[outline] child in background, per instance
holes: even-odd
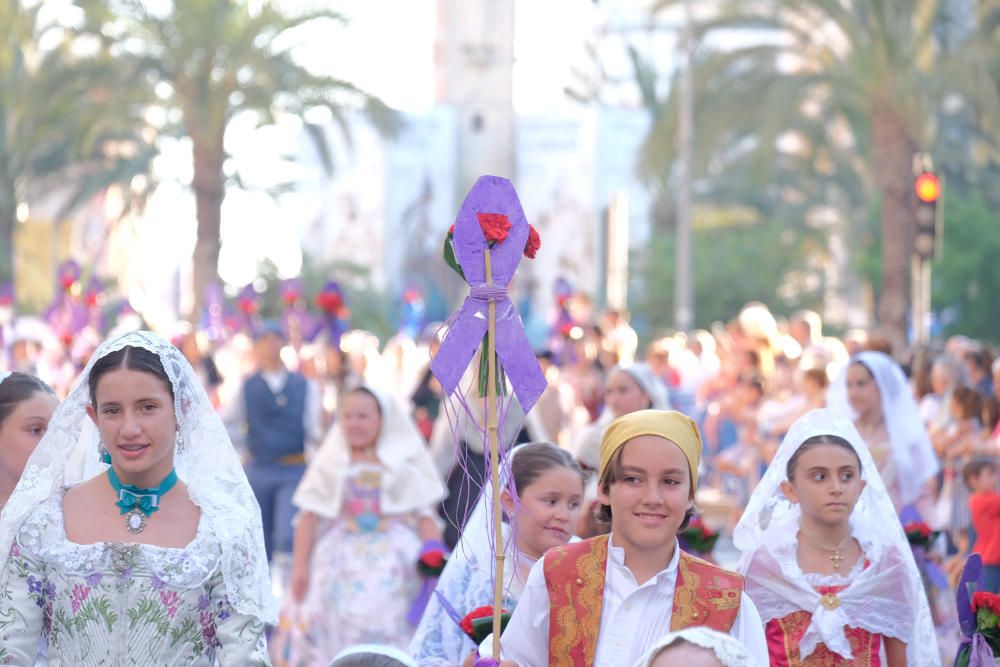
[[[744,646],[734,638],[705,627],[694,627],[665,635],[634,667],[669,667],[680,665],[687,667],[752,667],[749,654]]]
[[[963,470],[963,478],[971,494],[969,498],[969,506],[973,526],[978,537],[971,551],[981,555],[983,562],[984,586],[986,591],[1000,594],[1000,492],[998,492],[998,469],[996,461],[981,459],[967,463]]]

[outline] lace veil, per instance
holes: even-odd
[[[850,657],[850,646],[843,629],[845,625],[896,637],[907,643],[907,663],[914,667],[937,667],[940,663],[928,602],[909,544],[870,452],[851,421],[827,408],[808,412],[793,423],[734,530],[734,543],[741,552],[739,571],[747,577],[747,589],[765,623],[803,609],[813,616],[800,644],[802,658],[809,656],[819,642],[845,657]],[[779,486],[786,479],[787,463],[803,442],[816,435],[837,435],[851,444],[860,459],[865,486],[851,516],[852,535],[859,541],[869,565],[838,594],[839,606],[826,605],[797,565],[796,547],[801,508],[786,499]]]
[[[45,434],[28,461],[19,483],[0,516],[0,554],[9,552],[21,526],[33,509],[68,483],[89,479],[106,470],[107,466],[99,461],[100,433],[85,412],[90,401],[88,379],[96,361],[127,346],[147,349],[158,356],[171,382],[179,431],[179,444],[174,456],[177,475],[187,485],[191,499],[199,507],[208,526],[221,548],[221,568],[230,601],[236,610],[270,624],[277,621],[277,607],[273,597],[265,552],[260,511],[239,459],[223,424],[191,366],[179,350],[161,337],[146,331],[133,331],[108,340],[97,349],[65,400],[55,410]]]
[[[870,371],[879,390],[884,419],[897,472],[896,478],[902,507],[911,504],[919,498],[927,483],[939,471],[939,464],[919,413],[919,409],[900,366],[889,356],[881,352],[865,351],[852,357],[849,364],[830,388],[828,395],[828,407],[838,413],[854,420],[855,414],[848,401],[846,375],[850,364],[860,362]]]

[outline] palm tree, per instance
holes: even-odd
[[[160,10],[141,0],[106,0],[80,3],[86,10],[86,26],[93,34],[112,42],[126,76],[153,89],[168,112],[179,117],[179,131],[191,139],[193,150],[193,176],[191,184],[196,200],[197,238],[194,256],[194,305],[189,317],[198,317],[207,284],[217,281],[220,247],[221,207],[226,190],[224,135],[231,120],[239,114],[253,114],[258,124],[272,123],[281,113],[299,116],[319,107],[327,109],[346,134],[345,111],[359,109],[382,131],[391,131],[395,117],[380,100],[337,78],[315,74],[296,62],[292,52],[296,30],[317,20],[342,21],[341,15],[320,9],[290,15],[268,1],[256,3],[239,0],[174,0]],[[322,157],[329,167],[329,154],[322,139],[322,128],[306,123],[306,127],[316,139]]]
[[[696,146],[705,161],[751,152],[764,174],[770,173],[775,155],[796,155],[806,165],[834,180],[849,176],[854,194],[859,183],[871,209],[880,203],[882,232],[882,281],[878,309],[880,323],[895,344],[905,343],[914,230],[913,156],[931,145],[935,116],[947,90],[970,90],[975,69],[968,66],[964,53],[946,59],[936,54],[932,30],[938,4],[933,0],[766,0],[755,2],[720,0],[717,13],[697,24],[696,31],[701,38],[739,34],[752,36],[738,41],[749,45],[710,53],[696,78],[698,102]],[[647,173],[667,174],[675,158],[672,129],[676,123],[676,112],[668,107],[658,112],[643,151],[642,168]],[[680,0],[660,0],[658,11]]]
[[[132,193],[133,176],[147,173],[155,151],[147,136],[142,136],[141,119],[127,91],[113,93],[113,70],[107,52],[95,48],[83,53],[73,35],[63,27],[44,18],[42,2],[25,7],[19,0],[0,1],[0,76],[0,283],[12,281],[15,273],[14,230],[19,205],[26,204],[26,192],[67,191],[67,196],[57,217],[61,218],[113,184],[124,185],[123,193]]]

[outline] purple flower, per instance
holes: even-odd
[[[228,619],[231,614],[231,607],[228,596],[218,602],[218,619],[223,620]]]
[[[151,579],[151,584],[153,589],[158,591],[162,591],[165,586],[164,582],[158,578],[154,573]]]
[[[42,589],[42,582],[34,577],[33,575],[29,575],[27,581],[30,594],[31,593],[41,593]]]
[[[199,597],[198,606],[199,611],[203,611],[207,609],[210,605],[210,601],[208,596],[204,594]]]
[[[200,620],[202,636],[208,646],[214,646],[216,641],[216,631],[214,622],[211,613],[206,611],[200,613]]]
[[[71,605],[73,613],[77,613],[80,607],[89,595],[90,587],[77,584],[75,584],[71,593]]]
[[[100,584],[102,580],[103,574],[99,573],[94,573],[90,575],[86,578],[87,583],[92,586],[96,586]]]
[[[56,593],[56,588],[54,584],[50,581],[46,581],[44,585],[43,593],[46,598],[51,598],[55,597]]]

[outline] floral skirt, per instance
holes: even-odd
[[[276,667],[327,667],[332,659],[346,647],[363,643],[383,644],[406,648],[415,629],[407,623],[406,616],[420,585],[416,565],[421,543],[415,532],[406,523],[390,521],[381,529],[370,532],[352,531],[345,522],[336,522],[315,543],[311,558],[309,590],[302,602],[297,604],[289,597],[284,601],[277,630],[270,643],[272,658]]]

